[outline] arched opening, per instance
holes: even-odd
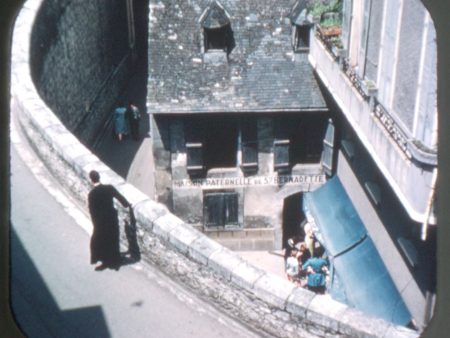
[[[296,242],[304,237],[304,233],[301,225],[305,218],[303,211],[303,193],[299,192],[289,196],[285,198],[283,207],[282,220],[282,247],[285,248],[287,244],[288,238],[294,238]]]

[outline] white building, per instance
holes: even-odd
[[[310,61],[342,114],[340,125],[340,149],[338,153],[336,172],[376,247],[384,263],[416,323],[422,327],[428,320],[427,297],[435,292],[436,217],[434,207],[434,188],[437,172],[437,53],[435,28],[428,12],[419,0],[343,0],[342,5],[342,32],[338,37],[330,38],[317,27],[315,35],[311,38]]]

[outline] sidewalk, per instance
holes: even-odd
[[[251,264],[273,274],[285,279],[286,277],[284,266],[284,259],[283,254],[279,251],[238,251],[237,253],[247,260]]]

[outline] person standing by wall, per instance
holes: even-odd
[[[324,294],[326,290],[326,279],[328,272],[328,263],[325,259],[317,257],[310,257],[305,263],[302,268],[306,271],[307,275],[307,288],[312,291],[319,294]]]
[[[126,117],[127,108],[123,106],[118,106],[114,111],[114,134],[119,141],[122,141],[125,136],[129,133],[128,121]]]
[[[119,228],[118,215],[117,211],[114,207],[114,199],[116,199],[125,207],[131,207],[130,203],[113,186],[100,183],[100,176],[97,171],[93,170],[89,173],[90,180],[94,186],[88,195],[88,204],[89,210],[93,224],[93,231],[90,243],[91,259],[91,265],[101,261],[101,265],[95,267],[96,272],[108,268],[118,270],[120,265]]]
[[[139,108],[131,101],[129,101],[129,102],[126,115],[127,115],[127,119],[129,123],[131,135],[134,140],[137,141],[139,140],[139,127],[141,115],[140,114]]]
[[[287,258],[286,265],[286,269],[287,279],[293,283],[297,283],[298,282],[299,272],[299,263],[297,257],[297,248],[296,250],[295,248],[291,250],[291,256]]]

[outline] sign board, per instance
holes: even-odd
[[[199,188],[206,189],[210,188],[212,189],[234,187],[259,186],[274,186],[272,185],[282,186],[312,184],[316,184],[320,185],[326,183],[326,176],[323,174],[318,174],[314,175],[277,175],[261,176],[239,177],[217,178],[191,179],[173,180],[173,188]]]

